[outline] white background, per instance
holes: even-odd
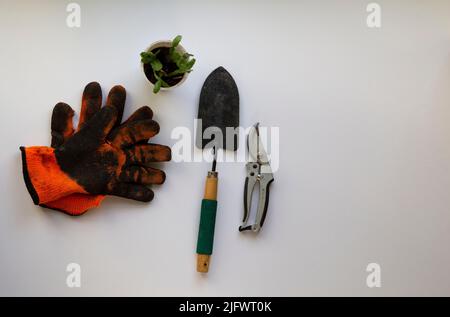
[[[370,30],[366,24],[366,1],[76,1],[81,5],[81,29],[66,27],[66,1],[0,1],[0,98],[2,147],[0,153],[0,295],[159,295],[213,296],[268,295],[450,295],[450,88],[450,1],[378,1],[382,8],[382,28]],[[256,122],[280,128],[280,166],[274,181],[266,224],[258,236],[239,233],[245,172],[244,163],[220,164],[219,206],[214,254],[209,275],[201,276],[195,270],[195,247],[204,179],[210,166],[206,163],[170,163],[162,165],[167,174],[166,184],[155,189],[155,201],[145,204],[109,197],[101,207],[77,218],[34,206],[23,183],[19,145],[48,145],[50,141],[50,118],[53,105],[63,100],[79,111],[82,90],[89,81],[100,81],[105,95],[115,83],[127,88],[126,116],[143,104],[151,106],[162,130],[153,142],[172,145],[171,130],[182,125],[191,128],[197,111],[199,93],[205,77],[220,64],[230,71],[238,84],[241,98],[241,126],[249,126]],[[155,40],[173,38],[177,33],[184,36],[182,43],[199,60],[187,81],[175,91],[154,95],[140,68],[139,53]],[[366,265],[372,261],[382,265],[382,288],[371,289],[366,286]],[[76,289],[66,287],[66,265],[74,261],[82,266],[82,288]]]

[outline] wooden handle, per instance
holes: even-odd
[[[206,180],[205,187],[204,198],[202,202],[201,213],[197,246],[197,271],[203,273],[207,273],[209,269],[210,260],[212,252],[214,234],[217,203],[217,190],[218,180],[216,172],[209,172]]]
[[[209,172],[206,181],[205,186],[204,199],[213,200],[217,200],[217,188],[218,182],[217,173],[213,172]]]
[[[202,254],[197,254],[197,272],[203,273],[207,273],[209,271],[210,255]]]

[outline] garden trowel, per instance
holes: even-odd
[[[201,212],[197,246],[197,271],[205,273],[209,271],[209,263],[213,248],[214,233],[217,205],[217,195],[218,175],[216,168],[217,151],[220,149],[235,151],[238,146],[239,107],[239,95],[236,83],[230,74],[222,67],[218,67],[209,75],[205,81],[201,91],[199,103],[196,146],[200,148],[211,150],[214,156],[211,172],[209,170],[206,181],[204,196],[201,206]]]

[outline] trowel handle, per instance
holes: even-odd
[[[202,200],[201,211],[197,245],[197,272],[207,273],[209,269],[210,256],[211,256],[213,249],[214,234],[217,205],[217,196],[218,172],[210,171],[207,176],[205,186],[204,199]]]

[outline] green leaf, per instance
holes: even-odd
[[[151,52],[143,52],[140,54],[142,63],[147,64],[151,63],[152,61],[156,59],[156,55]]]
[[[161,88],[162,82],[163,81],[159,80],[155,83],[153,90],[153,94],[154,92],[155,94],[159,92],[160,88]]]
[[[173,51],[172,51],[170,55],[170,59],[175,63],[178,65],[179,62],[182,58],[181,54],[177,53],[179,52]]]
[[[178,68],[183,69],[187,69],[190,62],[190,59],[188,58],[182,57],[177,64]]]
[[[185,61],[181,60],[180,59],[177,63],[177,68],[181,70],[184,69],[186,64]]]
[[[161,78],[158,74],[158,73],[154,71],[154,75],[157,80],[161,80]]]
[[[196,61],[196,59],[191,59],[193,60],[190,60],[187,64],[189,70],[193,67]]]
[[[190,59],[192,60],[183,60],[179,61],[178,65],[178,69],[177,69],[170,73],[165,76],[167,77],[173,77],[177,75],[181,75],[185,73],[188,73],[192,71],[192,68],[196,61],[195,59]]]
[[[172,41],[172,48],[176,48],[182,39],[182,36],[181,35],[177,35]]]
[[[161,62],[157,59],[155,59],[149,63],[151,64],[153,70],[155,71],[159,71],[161,70],[163,66]]]
[[[160,79],[161,83],[162,83],[162,87],[166,87],[164,88],[170,87],[170,85],[162,79]]]
[[[173,77],[179,75],[181,75],[187,72],[186,70],[182,69],[178,69],[168,74],[167,77]]]
[[[183,72],[180,71],[180,69],[178,69],[174,71],[168,74],[167,73],[167,77],[171,77],[182,74]]]
[[[165,87],[170,87],[170,85],[165,82],[159,74],[154,71],[154,75],[157,80],[160,81],[162,86]]]

